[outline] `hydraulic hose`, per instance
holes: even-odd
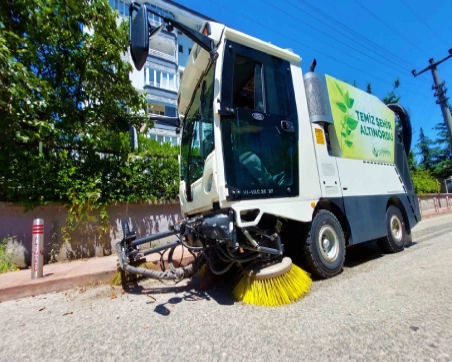
[[[157,271],[144,268],[136,267],[130,265],[127,261],[125,254],[125,252],[121,250],[121,243],[117,243],[116,248],[121,269],[132,274],[139,274],[150,278],[162,280],[163,279],[179,281],[185,278],[192,276],[202,265],[205,261],[204,254],[199,254],[192,263],[186,266],[164,271]]]

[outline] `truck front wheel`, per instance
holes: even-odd
[[[388,235],[387,236],[377,240],[377,244],[383,252],[392,253],[401,252],[404,248],[406,231],[404,221],[402,214],[399,209],[395,206],[392,205],[388,207],[386,214],[386,227]]]
[[[315,216],[310,231],[306,240],[305,249],[305,256],[312,272],[320,278],[328,278],[337,275],[342,271],[345,257],[345,239],[341,225],[333,213],[327,210],[320,210]]]

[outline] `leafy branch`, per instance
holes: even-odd
[[[350,97],[348,91],[344,92],[336,82],[335,83],[336,87],[340,94],[343,99],[342,102],[336,102],[336,105],[344,115],[343,114],[343,119],[341,122],[341,141],[340,139],[341,150],[343,150],[344,144],[350,148],[353,146],[353,142],[351,140],[351,135],[352,131],[356,129],[358,122],[357,120],[353,119],[353,112],[350,112],[353,107],[354,99]]]

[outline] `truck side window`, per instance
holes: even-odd
[[[234,62],[233,85],[233,105],[237,107],[245,108],[265,112],[262,82],[262,65],[254,61],[236,54]]]
[[[190,183],[202,177],[204,169],[204,163],[207,157],[214,149],[213,118],[213,101],[214,79],[214,67],[212,66],[207,73],[196,89],[192,102],[186,112],[185,123],[182,136],[181,155],[181,178]]]
[[[268,56],[268,66],[265,62],[264,71],[264,81],[265,85],[264,89],[266,97],[267,109],[267,113],[278,115],[284,117],[289,117],[291,114],[291,108],[287,78],[288,72],[288,66],[287,62],[272,56]]]

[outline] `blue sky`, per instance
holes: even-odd
[[[359,0],[227,0],[176,0],[181,4],[255,37],[284,48],[290,48],[302,57],[302,69],[306,72],[313,58],[317,59],[317,72],[329,74],[337,78],[351,82],[356,81],[359,88],[365,89],[367,83],[371,81],[373,93],[381,98],[392,90],[392,84],[397,77],[402,82],[396,93],[402,97],[400,103],[408,109],[412,116],[413,134],[413,145],[417,142],[420,126],[424,129],[426,135],[434,139],[437,133],[432,129],[437,122],[442,122],[441,112],[433,97],[431,72],[415,78],[411,74],[411,69],[422,70],[428,65],[428,59],[432,57],[437,61],[448,55],[448,49],[452,48],[452,2],[448,0],[381,0],[377,1]],[[452,58],[438,67],[441,78],[451,90],[447,95],[452,96]],[[434,8],[429,7],[433,2]]]

